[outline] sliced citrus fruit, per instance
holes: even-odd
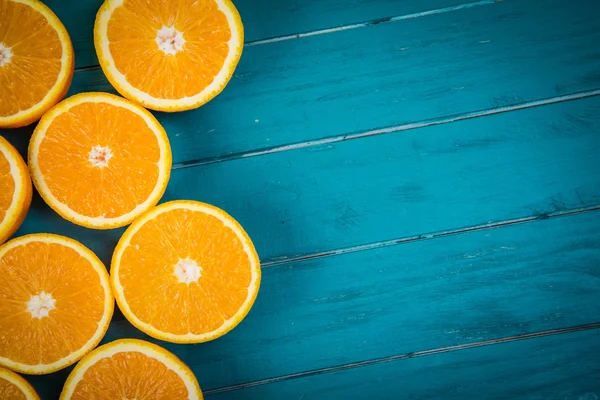
[[[239,14],[230,0],[207,0],[193,1],[165,0],[106,0],[98,11],[94,28],[94,43],[100,64],[109,81],[122,95],[151,109],[163,111],[180,111],[196,108],[209,101],[222,91],[232,76],[243,50],[243,27]]]
[[[64,218],[77,224],[96,229],[108,229],[127,225],[141,214],[156,205],[166,189],[171,170],[171,150],[165,131],[155,118],[146,110],[120,97],[104,93],[85,93],[73,96],[61,102],[44,115],[34,132],[29,145],[29,164],[33,181],[44,200]]]
[[[75,240],[60,236],[47,234],[33,234],[11,240],[0,247],[0,364],[15,371],[30,374],[43,374],[55,371],[71,365],[96,346],[104,335],[108,327],[114,307],[108,274],[104,265],[90,250]]]
[[[0,399],[13,400],[41,400],[34,388],[21,376],[9,370],[0,367]]]
[[[121,339],[101,346],[87,355],[81,360],[70,374],[61,393],[60,400],[122,399],[199,400],[203,398],[198,382],[191,370],[178,358],[173,354],[161,347],[145,341],[133,339]]]
[[[119,241],[111,262],[111,280],[118,305],[128,320],[135,326],[152,337],[176,343],[196,343],[211,340],[223,335],[239,324],[249,311],[257,295],[261,279],[260,263],[252,242],[241,226],[230,216],[218,208],[196,201],[173,201],[158,206],[141,217],[130,226]]]
[[[50,108],[65,96],[70,85],[74,71],[74,52],[69,36],[64,26],[52,11],[38,0],[0,0],[0,88],[0,128],[13,128],[27,125],[36,121]]]
[[[31,202],[32,192],[32,185],[27,166],[16,149],[5,139],[0,136],[0,244],[7,240],[19,227],[25,218]]]

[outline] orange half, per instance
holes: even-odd
[[[50,108],[65,96],[70,85],[74,72],[74,52],[69,36],[64,26],[52,11],[38,0],[0,0],[0,89],[0,128],[13,128],[28,125],[36,121]]]
[[[46,374],[66,367],[74,363],[98,344],[107,330],[114,308],[114,302],[110,287],[108,274],[102,262],[87,248],[75,240],[56,235],[44,234],[34,234],[13,239],[0,247],[0,365],[22,373],[33,374]]]
[[[41,400],[34,388],[23,378],[19,375],[9,370],[0,367],[0,399],[11,400]]]
[[[94,43],[100,64],[109,81],[122,95],[151,109],[163,111],[180,111],[196,108],[209,101],[221,92],[231,78],[241,56],[243,45],[243,26],[237,10],[230,0],[106,0],[98,11],[94,28]]]
[[[240,323],[250,310],[258,293],[261,275],[259,258],[250,239],[241,226],[230,216],[218,208],[196,201],[174,201],[160,205],[138,219],[129,227],[120,240],[113,256],[111,267],[111,278],[116,300],[122,312],[132,324],[152,337],[176,343],[195,343],[208,341],[223,335]]]
[[[83,358],[70,374],[64,386],[59,400],[157,399],[174,400],[199,400],[203,399],[202,393],[198,383],[191,370],[179,359],[173,354],[161,347],[145,341],[132,339],[121,339],[99,347]]]
[[[68,98],[46,113],[36,128],[30,142],[29,151],[29,164],[33,181],[43,199],[62,217],[74,223],[91,228],[106,229],[124,226],[158,203],[166,188],[170,174],[171,164],[171,150],[166,133],[154,116],[146,110],[120,97],[104,93],[83,93]]]
[[[7,140],[0,136],[0,244],[6,241],[20,226],[25,218],[31,202],[32,194],[32,185],[27,166],[18,152]]]

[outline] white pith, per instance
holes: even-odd
[[[185,258],[178,261],[174,268],[174,275],[178,278],[179,282],[188,284],[193,283],[198,281],[201,276],[202,269],[195,260],[189,258]]]
[[[6,46],[2,43],[0,41],[0,67],[2,67],[10,63],[13,55],[11,48]]]
[[[31,314],[32,318],[41,319],[48,316],[50,311],[56,309],[56,301],[51,294],[43,291],[35,295],[31,295],[30,300],[26,303],[27,307],[27,311]]]
[[[103,168],[108,166],[109,161],[113,156],[112,152],[110,148],[106,146],[94,146],[90,152],[89,160],[93,167],[98,167]]]
[[[174,55],[179,51],[183,50],[183,45],[185,44],[185,40],[183,36],[183,33],[179,31],[172,27],[163,26],[160,30],[157,31],[157,36],[155,40],[160,50],[167,54]]]

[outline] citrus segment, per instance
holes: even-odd
[[[21,376],[7,369],[0,367],[0,399],[15,400],[41,400],[34,388]]]
[[[33,374],[45,374],[61,369],[75,362],[97,345],[107,330],[113,311],[114,305],[107,271],[99,259],[83,245],[69,238],[47,234],[32,234],[14,239],[0,246],[0,364],[18,372]]]
[[[243,28],[239,14],[230,0],[202,0],[198,1],[158,0],[106,0],[97,14],[94,30],[96,51],[103,71],[111,83],[122,95],[151,109],[165,111],[179,111],[199,107],[219,94],[230,79],[241,56],[243,45]]]
[[[19,227],[23,221],[30,206],[32,194],[32,185],[27,166],[15,148],[6,140],[0,136],[0,244],[7,240]]]
[[[34,183],[44,200],[66,220],[91,228],[106,229],[124,226],[156,204],[166,189],[171,169],[171,151],[165,131],[155,118],[146,110],[120,97],[104,93],[84,93],[69,98],[58,104],[44,116],[35,130],[30,143],[29,162]]]
[[[141,217],[132,224],[121,238],[114,253],[111,268],[111,279],[117,303],[130,322],[144,332],[156,338],[177,343],[192,343],[208,341],[223,335],[236,326],[249,311],[256,297],[260,283],[260,263],[252,242],[241,226],[230,216],[218,208],[202,203],[191,201],[173,201],[159,206]]]
[[[70,374],[61,393],[60,400],[89,400],[122,399],[198,400],[203,398],[198,382],[190,369],[174,355],[161,347],[148,342],[132,339],[121,339],[99,347],[90,353],[81,360]]]
[[[61,22],[50,9],[37,0],[0,0],[0,88],[0,128],[12,128],[27,125],[38,120],[42,114],[64,97],[70,85],[74,71],[74,53],[68,33]]]

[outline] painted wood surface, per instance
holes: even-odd
[[[369,23],[394,17],[410,17],[414,14],[453,7],[471,3],[467,0],[420,0],[416,2],[411,0],[380,0],[376,1],[354,0],[289,0],[283,1],[261,0],[235,0],[235,4],[244,22],[246,42],[252,44],[265,40],[312,32],[365,22]],[[66,2],[62,0],[48,0],[44,2],[59,16],[70,34],[76,54],[76,68],[81,69],[96,66],[98,63],[93,44],[93,27],[96,14],[103,0],[81,0]]]
[[[424,0],[288,0],[237,0],[245,24],[247,46],[234,78],[223,94],[199,110],[176,114],[156,114],[167,130],[173,147],[175,168],[164,200],[184,198],[206,201],[226,209],[244,225],[254,240],[263,263],[263,283],[255,308],[238,328],[215,342],[191,346],[165,345],[190,365],[211,399],[361,399],[365,398],[538,399],[596,400],[600,393],[599,331],[600,313],[600,91],[600,3],[592,0],[506,0],[502,1]],[[94,90],[113,91],[96,65],[90,30],[101,0],[70,2],[48,0],[73,37],[78,67],[70,93]],[[35,194],[30,215],[17,235],[33,232],[57,232],[83,241],[107,264],[122,230],[100,232],[77,227],[59,218]],[[44,377],[30,377],[45,399],[56,399],[69,370]],[[117,312],[105,341],[123,337],[144,337]],[[33,126],[1,133],[24,153]],[[542,332],[540,337],[496,344],[530,332]],[[557,334],[581,325],[588,331]],[[455,352],[457,344],[472,348]]]
[[[423,400],[429,399],[472,400],[478,399],[495,400],[516,399],[539,400],[597,400],[600,396],[600,365],[597,360],[600,338],[598,331],[588,331],[564,335],[559,335],[441,354],[382,364],[330,374],[322,374],[306,378],[259,386],[235,393],[225,393],[208,397],[215,400],[294,399],[300,400],[333,399],[361,400],[366,398],[395,400],[400,399]]]
[[[545,331],[600,321],[600,312],[597,301],[600,288],[600,211],[507,226],[499,229],[488,229],[330,257],[302,261],[263,268],[263,285],[254,308],[240,326],[221,339],[200,345],[175,345],[158,342],[177,354],[192,368],[204,390],[209,390],[356,362],[527,333]],[[105,341],[123,337],[150,339],[134,328],[119,314],[114,318]],[[66,372],[36,379],[37,388],[49,390],[48,399],[60,388],[50,382],[64,380]],[[600,347],[598,340],[594,346],[584,345],[578,349],[597,354]],[[253,399],[283,399],[300,397],[277,396],[247,395]],[[241,393],[234,390],[216,397],[238,399]],[[593,383],[600,394],[600,379]],[[515,359],[514,369],[521,362]]]
[[[600,8],[595,0],[508,0],[428,16],[294,40],[249,47],[245,51],[235,77],[223,93],[213,101],[197,110],[184,113],[156,114],[169,133],[176,164],[192,163],[325,138],[350,136],[378,129],[431,120],[597,89],[600,85],[600,58],[593,44],[600,42]],[[99,69],[77,72],[71,91],[114,91]],[[20,148],[25,148],[28,128],[7,134],[21,139]]]
[[[600,95],[591,98],[506,113],[420,129],[241,159],[173,171],[164,200],[185,198],[205,201],[223,208],[241,222],[253,239],[263,263],[337,250],[343,248],[496,222],[600,205],[600,132]],[[51,230],[76,237],[91,247],[107,264],[122,230],[100,232],[74,226],[63,220],[38,199],[34,199],[34,205],[19,233]]]

